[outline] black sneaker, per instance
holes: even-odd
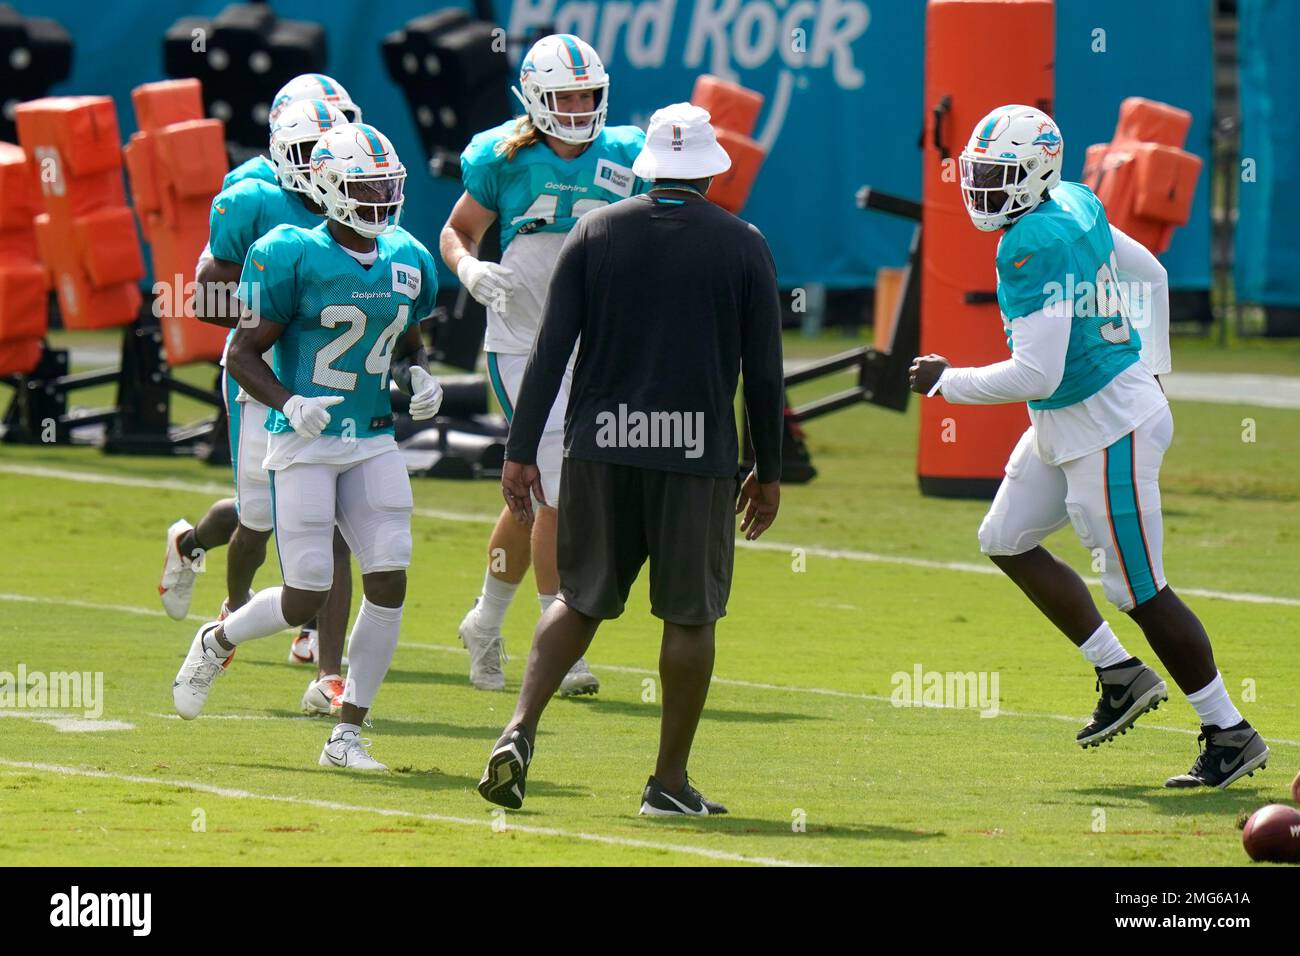
[[[532,741],[518,728],[511,728],[495,744],[483,776],[476,789],[485,800],[512,809],[520,809],[524,800],[527,772],[533,752]]]
[[[1260,736],[1245,720],[1230,728],[1222,728],[1212,725],[1203,725],[1197,743],[1204,741],[1205,745],[1188,773],[1169,778],[1164,785],[1170,788],[1209,786],[1223,789],[1244,775],[1253,776],[1254,769],[1264,769],[1271,752]]]
[[[688,778],[683,789],[676,793],[670,793],[651,775],[644,789],[640,814],[652,816],[697,816],[722,815],[728,812],[725,806],[708,800],[691,785]]]
[[[1096,668],[1097,678],[1096,688],[1101,695],[1090,721],[1077,733],[1076,742],[1083,748],[1100,745],[1127,731],[1144,712],[1155,709],[1168,698],[1167,685],[1152,669],[1135,657],[1106,668]]]

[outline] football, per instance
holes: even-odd
[[[1247,822],[1243,832],[1243,845],[1248,855],[1255,861],[1282,862],[1293,863],[1300,862],[1300,812],[1293,807],[1280,804],[1271,804],[1255,812]]]

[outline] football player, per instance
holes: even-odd
[[[424,246],[398,226],[406,172],[388,139],[370,125],[344,124],[324,133],[311,153],[310,184],[328,219],[314,228],[280,225],[253,243],[244,264],[239,296],[251,315],[237,329],[228,354],[228,370],[251,396],[269,407],[266,466],[271,475],[274,525],[285,586],[264,589],[224,620],[201,625],[174,683],[174,704],[182,718],[195,718],[237,645],[301,624],[319,611],[329,592],[333,571],[331,543],[336,522],[361,566],[365,596],[349,642],[350,661],[340,717],[321,753],[319,764],[361,770],[384,770],[359,735],[363,721],[388,670],[398,640],[411,548],[412,495],[406,468],[395,441],[388,383],[394,359],[408,359],[391,374],[411,396],[410,413],[416,421],[433,417],[443,393],[425,368],[419,321],[433,312],[437,287],[434,261]],[[274,372],[263,356],[274,345]]]
[[[1083,544],[1103,560],[1101,580],[1107,599],[1133,619],[1199,716],[1205,746],[1188,773],[1168,778],[1167,787],[1225,786],[1265,765],[1270,749],[1235,707],[1218,672],[1209,637],[1197,617],[1168,586],[1163,570],[1159,469],[1173,436],[1173,419],[1158,376],[1170,372],[1166,271],[1146,248],[1109,224],[1103,206],[1086,185],[1061,181],[1063,142],[1054,120],[1031,106],[1001,106],[979,122],[960,158],[962,197],[971,220],[980,231],[1003,231],[996,254],[998,300],[1012,356],[1006,361],[978,368],[954,368],[937,354],[916,359],[911,370],[912,389],[957,403],[990,404],[1027,401],[1031,424],[1011,454],[1002,484],[978,532],[981,549],[1076,646],[1096,671],[1100,697],[1092,718],[1076,735],[1081,747],[1096,746],[1126,731],[1144,713],[1168,698],[1165,680],[1122,646],[1077,573],[1041,546],[1046,535],[1070,523]]]
[[[300,74],[288,82],[277,92],[271,103],[268,113],[268,123],[273,124],[287,107],[301,100],[321,100],[329,104],[343,114],[346,122],[362,122],[361,108],[355,104],[344,87],[330,76],[314,74]],[[251,158],[228,172],[223,181],[223,189],[227,189],[246,178],[258,178],[274,185],[279,182],[276,165],[260,154]]]
[[[522,61],[517,95],[527,114],[476,135],[461,155],[463,191],[439,237],[441,255],[471,295],[487,308],[486,356],[490,382],[507,419],[512,419],[518,389],[538,327],[549,279],[566,235],[583,213],[647,190],[630,169],[644,142],[644,132],[635,126],[607,127],[609,79],[597,52],[584,40],[568,34],[547,36],[535,43]],[[552,409],[537,457],[545,496],[531,524],[519,524],[504,507],[488,543],[488,564],[481,593],[459,627],[459,635],[470,653],[470,680],[477,689],[496,690],[504,688],[502,621],[531,560],[542,614],[555,601],[559,583],[556,561],[556,513],[563,455],[563,427],[572,370],[571,364]],[[580,658],[559,687],[561,696],[597,693],[600,682]],[[478,260],[478,245],[491,223],[500,220],[501,263]]]
[[[196,297],[196,314],[206,321],[234,327],[239,309],[230,299],[220,303],[209,291],[229,297],[238,281],[246,255],[253,242],[282,222],[309,227],[319,224],[325,209],[309,195],[308,164],[311,149],[324,131],[346,122],[342,113],[322,100],[299,100],[280,109],[271,125],[270,153],[278,178],[275,184],[250,176],[218,194],[211,207],[209,248],[199,264],[196,279],[202,293]],[[232,535],[206,534],[214,511],[223,511],[220,501],[193,529],[182,518],[169,529],[161,593],[165,607],[174,619],[183,619],[188,611],[193,583],[193,562],[184,557],[229,541],[227,572],[228,593],[219,620],[246,601],[255,573],[263,563],[272,526],[269,477],[262,465],[266,450],[265,407],[241,392],[235,380],[225,373],[223,380],[228,417],[232,464],[236,481],[238,519]],[[289,661],[317,664],[317,673],[301,699],[305,713],[337,714],[341,705],[343,641],[350,609],[352,580],[349,555],[341,534],[335,536],[336,584],[322,620],[322,639],[317,643],[311,630],[299,635],[290,649]]]

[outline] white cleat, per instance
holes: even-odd
[[[192,720],[200,714],[214,682],[225,673],[234,656],[234,652],[223,659],[217,656],[204,645],[204,636],[217,626],[217,622],[209,622],[200,627],[173,684],[173,696],[175,709],[183,719]]]
[[[292,642],[288,659],[290,663],[307,664],[314,665],[318,663],[318,633],[316,629],[303,628]]]
[[[178,545],[181,536],[192,529],[192,525],[184,519],[179,519],[168,528],[164,564],[158,590],[165,611],[173,620],[182,620],[187,616],[192,598],[196,570],[190,557],[180,553]]]
[[[309,683],[300,703],[304,714],[313,716],[320,715],[337,716],[341,711],[344,682],[339,675],[327,675]]]
[[[591,671],[583,658],[579,658],[562,680],[558,693],[562,697],[568,697],[586,695],[595,695],[599,689],[599,681]]]
[[[370,740],[361,738],[357,732],[348,730],[337,736],[332,736],[322,750],[318,763],[322,766],[328,766],[363,771],[388,771],[387,767],[369,755]]]
[[[458,634],[470,654],[470,681],[474,687],[481,690],[497,691],[505,689],[505,680],[502,665],[507,659],[502,636],[499,631],[493,632],[479,627],[477,620],[478,601],[476,602],[459,625]]]

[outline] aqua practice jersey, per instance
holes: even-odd
[[[1103,207],[1091,190],[1081,184],[1064,182],[1051,192],[1051,198],[1020,219],[1003,235],[997,250],[998,297],[1001,310],[1008,319],[1008,342],[1014,352],[1015,323],[1063,297],[1074,298],[1074,312],[1062,381],[1050,397],[1028,402],[1031,409],[1060,409],[1092,396],[1140,359],[1141,343],[1137,330],[1133,328],[1115,290],[1117,271],[1113,241]]]
[[[222,188],[227,189],[236,184],[248,179],[255,179],[275,185],[279,185],[278,177],[274,166],[268,158],[258,154],[228,172],[223,180]]]
[[[644,131],[634,126],[606,127],[581,154],[569,161],[560,157],[546,143],[538,143],[520,150],[509,160],[497,149],[514,131],[518,121],[514,119],[476,135],[461,154],[462,183],[469,195],[486,208],[496,212],[501,225],[501,245],[503,252],[517,235],[535,232],[567,233],[584,212],[648,190],[648,184],[634,176],[631,168],[645,141]]]
[[[275,372],[280,381],[295,394],[310,397],[342,396],[344,401],[330,408],[331,421],[322,434],[362,438],[393,433],[389,388],[390,358],[395,343],[405,330],[433,312],[437,291],[435,264],[428,250],[401,227],[376,239],[378,258],[368,267],[359,263],[332,239],[325,222],[312,229],[280,225],[254,243],[243,266],[239,293],[262,319],[285,325],[275,349]],[[266,427],[273,434],[293,431],[283,412],[272,409]]]

